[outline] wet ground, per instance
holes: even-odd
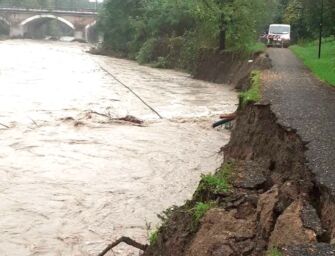
[[[122,235],[127,235],[146,243],[149,223],[153,229],[158,222],[156,215],[172,205],[179,205],[190,198],[198,182],[201,173],[213,171],[222,161],[217,153],[228,140],[230,134],[225,130],[213,130],[209,127],[219,113],[235,111],[236,105],[236,93],[230,87],[193,80],[187,74],[141,66],[129,61],[85,54],[85,45],[54,42],[39,42],[27,40],[1,41],[0,44],[0,237],[0,255],[96,255],[110,242]],[[163,117],[162,120],[114,78],[129,86]],[[126,115],[132,115],[145,121],[142,125],[111,120]],[[121,246],[108,255],[138,255],[137,251]]]

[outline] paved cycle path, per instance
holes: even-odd
[[[310,71],[295,56],[289,49],[270,48],[268,53],[272,61],[273,68],[264,72],[263,81],[264,79],[264,97],[272,102],[272,110],[276,113],[279,123],[297,130],[303,141],[308,142],[306,156],[309,166],[316,176],[317,180],[331,192],[332,196],[335,196],[335,87],[332,87],[314,77]]]

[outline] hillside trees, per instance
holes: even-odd
[[[171,66],[191,70],[195,59],[201,48],[217,48],[245,53],[255,41],[260,30],[264,29],[264,23],[268,23],[273,13],[265,11],[269,3],[276,0],[154,0],[106,0],[102,10],[99,16],[98,25],[105,37],[104,46],[119,55],[135,59],[142,63],[154,63],[158,66]]]
[[[322,0],[278,0],[279,7],[281,6],[279,15],[277,17],[277,21],[280,22],[287,23],[292,25],[292,29],[293,35],[296,40],[304,40],[313,39],[317,37],[319,33],[319,28],[321,16],[321,6]],[[323,20],[324,36],[329,36],[335,34],[335,0],[323,0],[324,4]]]

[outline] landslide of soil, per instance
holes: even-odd
[[[162,214],[162,224],[143,256],[197,256],[284,255],[335,255],[334,239],[335,221],[335,205],[325,189],[320,187],[309,169],[305,158],[306,144],[293,129],[280,125],[268,102],[262,101],[257,103],[250,103],[245,106],[240,105],[230,141],[222,150],[225,160],[221,168],[217,170],[213,177],[221,177],[225,174],[230,185],[226,191],[220,191],[208,185],[204,178],[200,181],[199,186],[192,199],[180,207],[172,207]],[[199,69],[195,77],[218,82],[229,82],[236,83],[237,87],[245,90],[250,86],[249,79],[251,70],[268,68],[270,61],[263,55],[257,55],[250,61],[235,61],[233,56],[212,54],[217,57],[212,58],[210,53],[199,64]],[[199,204],[207,206],[202,218],[196,218]],[[225,173],[229,166],[229,174]]]

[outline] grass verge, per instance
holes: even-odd
[[[335,86],[335,37],[330,37],[323,40],[322,49],[322,54],[321,59],[318,59],[318,41],[314,41],[300,45],[295,45],[290,47],[292,50],[303,62],[319,79],[328,83],[333,86]]]
[[[252,71],[250,76],[251,81],[251,85],[249,89],[249,90],[240,93],[240,97],[242,105],[243,106],[251,102],[256,102],[260,100],[261,98],[260,85],[261,87],[261,71],[255,70],[256,71]]]
[[[248,53],[252,53],[250,54],[255,53],[264,52],[266,50],[266,46],[265,44],[260,42],[256,42],[256,43],[249,46],[248,47],[247,49]]]
[[[276,248],[272,248],[268,250],[266,254],[266,256],[282,256],[283,254]]]

